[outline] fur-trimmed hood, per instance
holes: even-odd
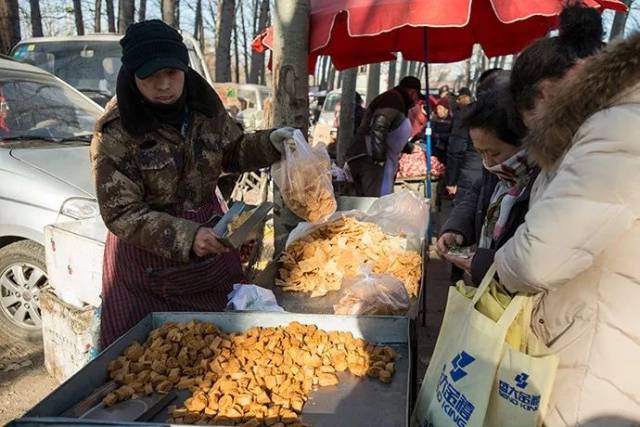
[[[640,102],[640,97],[633,92],[640,91],[640,32],[624,40],[612,43],[599,54],[589,59],[585,64],[557,94],[545,109],[545,113],[536,119],[525,140],[533,160],[544,170],[554,169],[573,143],[573,137],[584,122],[595,113],[611,106],[627,102]]]

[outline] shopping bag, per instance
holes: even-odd
[[[525,350],[519,351],[508,344],[504,346],[503,354],[498,369],[487,412],[486,426],[498,426],[507,425],[517,427],[534,427],[542,425],[545,416],[556,375],[559,360],[557,355],[553,354],[534,334],[529,326]],[[523,315],[529,314],[529,322],[533,303],[533,297],[528,297],[522,311]]]
[[[523,296],[513,298],[498,321],[494,321],[478,311],[475,307],[481,297],[489,288],[495,274],[495,266],[492,265],[472,299],[468,299],[454,287],[450,288],[441,330],[418,397],[411,421],[412,426],[459,427],[479,427],[484,425],[489,399],[495,383],[496,374],[503,353],[507,331],[521,310],[525,300]]]

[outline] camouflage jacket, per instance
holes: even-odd
[[[182,212],[199,207],[211,201],[214,196],[218,178],[222,171],[233,172],[251,171],[267,166],[280,159],[280,154],[269,141],[269,130],[246,134],[227,114],[218,96],[204,80],[191,71],[187,78],[191,83],[188,100],[189,114],[185,137],[174,127],[162,123],[138,137],[126,131],[123,125],[117,99],[113,99],[107,106],[105,114],[99,119],[91,146],[91,157],[100,212],[108,229],[121,239],[163,257],[186,262],[190,260],[193,241],[200,224],[176,217]]]

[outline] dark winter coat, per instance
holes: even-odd
[[[464,240],[463,245],[470,246],[479,242],[482,229],[493,192],[499,180],[497,176],[483,169],[482,177],[474,183],[472,187],[462,195],[459,202],[455,206],[444,226],[442,232],[454,232],[462,235]],[[471,272],[473,284],[479,284],[493,262],[496,251],[501,247],[512,237],[519,226],[524,222],[525,216],[529,208],[529,200],[532,186],[539,172],[537,168],[529,183],[512,208],[507,222],[505,226],[505,231],[499,239],[493,243],[491,248],[478,248],[472,261]]]
[[[376,162],[384,162],[386,158],[386,138],[388,133],[398,128],[408,116],[409,109],[413,106],[413,102],[409,96],[402,88],[397,87],[379,95],[370,103],[365,112],[360,125],[352,142],[347,151],[347,161],[367,156],[371,157]],[[370,147],[367,146],[367,136],[369,135]]]
[[[446,186],[457,186],[464,190],[471,188],[476,181],[481,178],[483,169],[481,157],[475,149],[469,135],[469,128],[465,126],[463,118],[467,107],[463,107],[456,111],[453,117],[451,132],[448,140],[447,151],[447,155]]]

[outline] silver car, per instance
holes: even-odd
[[[34,339],[40,337],[39,291],[48,285],[43,244],[43,226],[60,221],[89,218],[98,214],[90,168],[89,145],[95,123],[103,110],[88,98],[61,80],[39,68],[0,56],[0,329],[13,332],[17,337]]]

